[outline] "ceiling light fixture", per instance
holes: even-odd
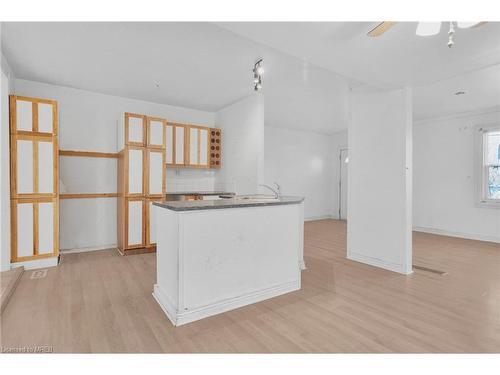
[[[448,41],[447,45],[450,49],[454,44],[454,36],[456,31],[456,27],[463,29],[472,28],[480,26],[486,22],[463,22],[451,21],[450,23],[449,21]],[[441,22],[419,22],[416,31],[416,35],[421,36],[431,36],[439,34],[441,27]]]
[[[260,58],[255,62],[253,70],[254,80],[254,91],[259,91],[262,87],[262,76],[264,72],[263,62],[263,58]]]
[[[456,96],[463,95],[467,93],[464,91],[458,91],[453,94]]]

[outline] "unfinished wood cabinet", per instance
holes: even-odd
[[[187,166],[195,168],[210,168],[209,159],[210,128],[190,125],[185,128],[188,130],[188,155]]]
[[[56,257],[59,253],[59,224],[58,159],[58,144],[57,137],[58,131],[57,102],[52,100],[15,96],[10,96],[10,117],[11,205],[11,262],[17,262],[30,261],[50,257]]]
[[[165,194],[166,182],[166,174],[165,167],[166,157],[167,123],[164,119],[142,115],[125,113],[123,122],[118,125],[118,139],[120,150],[118,154],[118,203],[117,212],[118,218],[117,222],[118,244],[119,251],[123,254],[151,251],[155,251],[155,243],[150,241],[151,237],[150,228],[150,202],[154,200],[161,200]],[[134,131],[130,130],[135,127]]]
[[[221,129],[196,125],[173,123],[166,123],[166,162],[167,166],[177,168],[201,168],[205,169],[212,168],[220,168],[221,164]]]
[[[170,166],[184,166],[186,160],[185,153],[186,149],[185,144],[187,138],[186,137],[185,127],[181,124],[167,122],[166,127],[166,164]]]

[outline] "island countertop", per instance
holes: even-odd
[[[270,206],[283,205],[298,204],[304,201],[304,197],[292,196],[284,196],[278,199],[260,198],[257,196],[250,198],[233,198],[217,200],[207,200],[185,201],[171,201],[153,202],[153,205],[175,211],[193,211],[200,210],[221,209],[234,208],[251,207]]]

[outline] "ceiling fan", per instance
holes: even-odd
[[[455,33],[455,27],[462,28],[462,29],[475,28],[483,25],[488,22],[462,22],[452,21],[449,22],[448,41],[448,47],[451,48],[454,44],[453,38]],[[416,31],[416,35],[423,36],[428,36],[437,35],[440,31],[442,22],[419,22]],[[377,37],[383,34],[395,25],[397,22],[384,21],[380,23],[367,33],[368,36],[373,37]]]

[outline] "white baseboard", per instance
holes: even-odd
[[[317,216],[305,217],[304,220],[306,222],[320,220],[331,219],[333,219],[337,218],[333,215],[319,215],[321,216]]]
[[[500,237],[476,234],[457,232],[433,228],[426,227],[414,226],[413,231],[428,233],[432,234],[448,236],[474,240],[485,241],[489,242],[500,243]]]
[[[300,289],[301,285],[300,279],[295,281],[282,284],[263,290],[251,293],[241,296],[218,302],[195,309],[179,312],[173,305],[162,291],[158,284],[154,284],[153,296],[174,326],[179,326],[211,316],[251,304],[255,303]]]
[[[67,249],[62,249],[59,251],[63,254],[78,253],[95,251],[111,249],[117,249],[117,244],[112,244],[110,245],[106,245],[94,247],[81,248]]]
[[[45,258],[34,260],[19,262],[11,263],[11,268],[24,267],[25,270],[34,269],[53,267],[58,265],[58,257],[53,257],[49,258]]]
[[[372,257],[350,251],[347,255],[347,259],[367,264],[373,266],[385,269],[391,271],[406,275],[413,273],[413,271],[408,269],[406,265],[402,264],[398,264],[386,261],[378,258]]]

